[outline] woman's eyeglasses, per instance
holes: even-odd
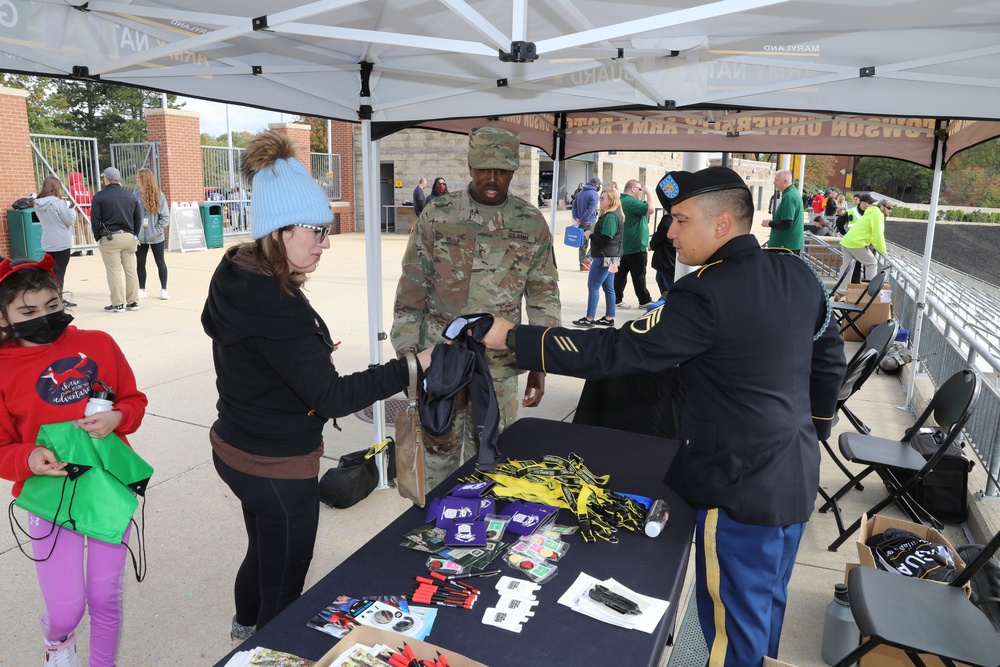
[[[331,229],[329,225],[321,226],[310,225],[308,224],[293,223],[292,225],[313,231],[316,236],[317,243],[321,243],[329,236]]]

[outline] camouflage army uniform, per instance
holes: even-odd
[[[468,188],[441,196],[429,202],[417,222],[402,261],[402,273],[396,292],[391,341],[397,352],[426,349],[443,340],[444,327],[458,315],[486,312],[519,324],[522,317],[522,301],[526,302],[528,323],[557,327],[560,321],[560,304],[552,241],[546,222],[536,207],[510,193],[491,219],[484,219]],[[451,433],[436,439],[425,435],[428,490],[479,451],[466,390],[456,401],[456,416]],[[516,419],[518,403],[517,369],[511,352],[486,351],[499,406],[501,431]]]

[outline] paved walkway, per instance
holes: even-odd
[[[199,322],[209,280],[223,250],[168,254],[170,300],[144,299],[138,312],[107,314],[101,309],[110,302],[99,255],[72,258],[66,280],[78,305],[73,311],[79,327],[105,329],[117,339],[134,368],[140,388],[150,397],[145,423],[131,441],[156,469],[145,505],[145,537],[150,573],[141,585],[126,573],[126,620],[120,665],[192,666],[212,664],[230,650],[231,585],[245,539],[238,505],[211,465],[208,431],[215,417],[215,393],[210,344]],[[350,234],[331,237],[332,246],[308,284],[308,296],[342,344],[334,359],[341,372],[359,371],[368,364],[366,285],[363,235]],[[833,554],[824,549],[834,534],[833,518],[818,514],[806,534],[793,580],[781,658],[800,667],[822,666],[819,651],[823,611],[846,563],[857,560],[852,542]],[[5,590],[0,602],[0,625],[3,629],[0,664],[21,666],[41,663],[39,616],[41,606],[32,565],[17,549],[9,532],[0,531],[0,576]],[[390,490],[377,492],[354,508],[339,511],[322,506],[320,533],[307,586],[315,582],[406,508],[406,503]],[[894,407],[904,400],[897,378],[877,377],[853,403],[860,416],[873,426],[877,435],[898,436],[911,418]],[[564,322],[577,318],[585,312],[587,275],[576,270],[576,250],[561,245],[562,221],[556,250],[560,273]],[[525,415],[561,420],[571,417],[583,381],[550,375],[543,404]],[[344,432],[326,428],[327,458],[323,468],[334,465],[338,455],[366,447],[372,439],[372,426],[353,416],[339,420]],[[383,325],[387,330],[405,235],[383,235]],[[844,514],[852,518],[877,499],[876,483],[868,491],[848,495]],[[824,483],[835,488],[843,481],[838,471],[824,469]],[[150,259],[149,294],[158,294],[155,267]],[[639,314],[634,310],[618,312],[620,321]],[[392,355],[389,344],[383,345],[383,354]],[[962,542],[960,530],[949,532]],[[80,647],[87,654],[85,638]]]

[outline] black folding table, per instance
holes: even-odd
[[[472,610],[439,607],[432,633],[425,640],[493,667],[522,667],[526,665],[573,666],[606,664],[655,667],[666,643],[672,635],[693,536],[694,511],[661,481],[679,445],[676,441],[603,428],[537,419],[521,419],[503,433],[498,444],[505,458],[538,460],[544,455],[577,453],[594,474],[610,474],[609,487],[616,491],[666,499],[670,506],[670,525],[656,539],[619,530],[617,545],[601,541],[585,543],[576,532],[566,538],[572,547],[558,565],[559,573],[536,593],[540,601],[519,634],[482,624],[483,611],[496,603],[495,578],[471,579],[483,593]],[[337,596],[406,595],[413,591],[415,575],[426,575],[425,562],[429,555],[399,546],[404,533],[425,522],[425,511],[413,506],[342,563],[239,648],[246,650],[258,645],[317,660],[337,641],[321,632],[305,625]],[[556,602],[582,572],[601,580],[611,577],[640,594],[670,600],[669,609],[653,634],[620,628],[592,619]],[[474,459],[436,489],[436,495],[448,492],[458,477],[470,474]],[[521,576],[498,558],[489,569],[502,569],[504,575]],[[562,509],[557,522],[573,525],[576,517]]]

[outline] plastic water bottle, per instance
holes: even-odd
[[[860,641],[860,632],[853,618],[849,605],[846,585],[838,582],[835,586],[834,599],[827,605],[824,621],[821,654],[824,661],[830,665],[835,665],[859,645]]]
[[[91,383],[91,393],[85,408],[84,416],[87,417],[99,412],[107,412],[112,410],[115,397],[115,393],[101,380],[96,380]]]
[[[656,537],[660,534],[667,524],[669,520],[669,505],[663,499],[657,499],[652,505],[647,515],[644,526],[644,531],[647,536],[652,537]]]

